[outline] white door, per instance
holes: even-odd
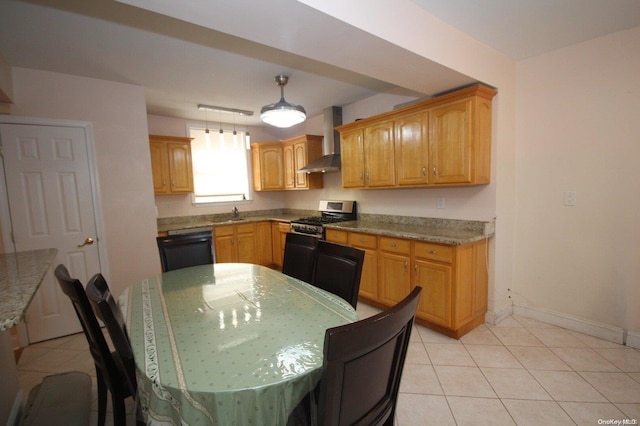
[[[95,216],[85,128],[14,124],[0,124],[0,133],[15,250],[20,251],[53,247],[58,249],[58,255],[28,309],[26,320],[30,343],[49,339],[81,331],[81,327],[69,299],[61,290],[52,271],[59,262],[65,264],[73,277],[80,279],[84,283],[100,269]]]

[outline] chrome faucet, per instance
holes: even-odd
[[[232,212],[234,216],[234,218],[238,218],[239,216],[239,212],[237,208],[237,207],[234,206],[232,209]]]

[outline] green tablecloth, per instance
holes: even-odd
[[[284,425],[289,414],[304,396],[314,388],[321,375],[324,335],[327,328],[355,321],[357,317],[352,307],[340,298],[276,271],[258,265],[221,263],[180,269],[149,278],[128,288],[119,299],[125,314],[137,366],[140,400],[149,424],[212,425]]]

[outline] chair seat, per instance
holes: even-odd
[[[25,409],[24,426],[31,426],[60,425],[71,426],[79,425],[85,426],[89,425],[91,404],[91,377],[85,373],[79,372],[69,372],[54,375],[46,376],[41,383],[34,387],[30,393]]]

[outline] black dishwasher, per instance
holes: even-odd
[[[163,272],[169,271],[186,267],[214,263],[214,253],[212,243],[212,231],[211,227],[206,227],[176,231],[170,231],[170,235],[163,237],[157,237],[157,243],[160,255],[161,263]]]

